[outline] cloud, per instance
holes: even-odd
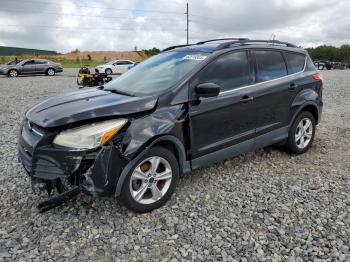
[[[3,0],[0,12],[0,43],[11,46],[56,50],[62,52],[70,51],[76,48],[83,50],[132,50],[136,45],[139,49],[156,47],[161,48],[176,44],[182,44],[186,42],[185,0],[168,1],[160,0],[131,0],[127,1],[119,0],[88,0],[82,1],[64,0],[60,1],[46,0],[22,0],[20,6],[17,1]],[[190,43],[210,38],[225,37],[248,37],[254,39],[268,39],[274,33],[278,39],[305,46],[311,46],[321,44],[341,45],[350,41],[350,19],[346,13],[350,8],[350,1],[328,0],[267,0],[263,1],[243,0],[228,1],[222,0],[189,0],[190,13]]]

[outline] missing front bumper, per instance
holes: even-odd
[[[74,199],[80,194],[82,190],[82,186],[77,186],[63,193],[49,199],[38,204],[37,208],[39,209],[39,213],[42,213],[52,209],[61,205],[69,201],[70,200]]]

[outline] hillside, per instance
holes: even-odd
[[[88,55],[90,55],[92,60],[99,61],[107,60],[120,59],[125,59],[129,60],[138,61],[144,60],[147,56],[141,52],[129,51],[123,51],[125,52],[119,51],[85,51],[81,52],[72,52],[55,56],[55,57],[59,58],[58,57],[70,60],[76,60],[77,58],[88,59]]]
[[[16,47],[0,46],[0,56],[9,56],[27,54],[31,54],[29,55],[38,54],[46,54],[44,55],[51,54],[58,54],[56,53],[58,52],[54,51],[45,50],[35,49],[22,48]]]

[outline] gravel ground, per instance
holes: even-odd
[[[325,105],[322,122],[318,127],[314,144],[308,153],[300,156],[293,156],[277,149],[260,150],[196,171],[180,180],[175,194],[165,207],[143,215],[132,214],[112,199],[94,199],[81,195],[77,202],[72,202],[43,214],[37,213],[36,204],[45,196],[32,194],[29,180],[16,157],[16,143],[19,127],[26,109],[49,95],[69,89],[76,89],[75,71],[67,69],[64,73],[54,77],[40,76],[11,79],[0,76],[0,137],[0,211],[0,260],[97,260],[101,261],[128,260],[171,260],[286,261],[350,261],[350,144],[350,71],[324,71],[325,84],[324,93]]]

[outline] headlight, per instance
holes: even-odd
[[[66,130],[59,133],[54,139],[53,144],[72,148],[83,149],[93,149],[99,146],[104,144],[125,125],[128,119],[117,119],[115,120],[111,120],[90,124],[79,127]]]

